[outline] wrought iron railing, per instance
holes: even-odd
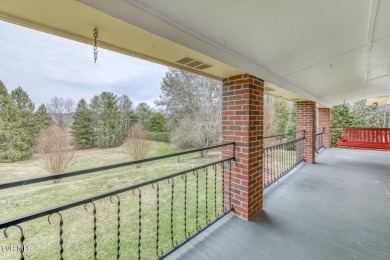
[[[276,181],[294,168],[299,164],[304,161],[304,147],[305,131],[297,131],[299,132],[289,133],[284,135],[280,135],[276,136],[277,137],[281,137],[285,139],[287,135],[290,140],[274,145],[269,146],[264,149],[264,153],[263,184],[264,188],[268,186]],[[273,136],[263,138],[265,139],[276,138]]]
[[[41,239],[41,249],[45,251],[44,258],[75,259],[83,258],[104,259],[108,258],[137,259],[160,259],[164,258],[193,238],[232,210],[231,195],[231,163],[235,158],[234,149],[235,143],[229,143],[209,147],[133,161],[66,173],[0,184],[0,190],[53,180],[63,179],[84,174],[143,163],[200,151],[224,147],[232,147],[231,157],[225,158],[196,167],[140,183],[112,190],[65,204],[49,208],[0,223],[0,227],[11,246],[17,243],[21,260],[26,256],[36,259],[42,259],[42,256],[34,256],[35,248],[29,251],[29,246],[33,239]],[[58,232],[51,225],[56,222],[58,226]],[[16,256],[13,251],[7,258]],[[19,235],[14,234],[19,230]]]
[[[322,132],[316,133],[316,142],[315,146],[316,152],[319,152],[320,149],[324,147],[324,129],[322,129]]]

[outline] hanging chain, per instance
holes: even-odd
[[[94,42],[95,40],[94,45],[94,60],[96,64],[98,51],[97,45],[98,31],[98,30],[96,27],[94,30]]]

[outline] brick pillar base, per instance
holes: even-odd
[[[331,126],[331,109],[329,108],[319,108],[318,111],[318,126],[321,132],[321,129],[324,129],[324,136],[323,141],[324,147],[329,148],[331,144],[330,128]]]
[[[316,140],[315,136],[316,132],[316,103],[311,101],[303,101],[297,102],[296,117],[296,127],[297,131],[305,130],[304,151],[304,158],[305,162],[311,164],[315,163],[315,144]]]
[[[243,218],[248,220],[261,210],[263,206],[263,101],[264,83],[262,79],[246,74],[223,79],[222,124],[222,137],[224,143],[232,142],[236,142],[236,148],[235,152],[236,158],[232,165],[232,183],[231,187],[232,195],[232,202],[235,214]],[[223,149],[223,157],[231,156],[231,152],[227,149]],[[227,171],[225,174],[225,180],[229,179]]]

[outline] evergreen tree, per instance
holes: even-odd
[[[94,127],[95,127],[96,145],[102,148],[106,148],[119,146],[123,141],[124,137],[123,128],[121,124],[121,117],[120,110],[118,104],[118,97],[110,92],[102,92],[99,96],[95,96],[91,101],[90,107],[93,113]]]
[[[165,117],[162,113],[158,112],[154,112],[153,114],[152,112],[151,118],[150,116],[148,127],[149,131],[154,132],[166,132],[168,131],[167,126],[167,121]]]
[[[94,123],[93,113],[88,106],[86,100],[82,99],[78,102],[71,127],[73,137],[74,145],[79,148],[89,148],[94,147],[95,142]]]
[[[296,113],[295,104],[282,98],[276,98],[275,101],[275,108],[274,106],[275,111],[276,121],[277,127],[276,134],[283,134],[291,132],[295,132],[295,119]]]
[[[133,107],[133,103],[127,95],[124,95],[119,98],[118,103],[119,101],[120,119],[121,122],[123,135],[124,139],[127,135],[132,124],[135,123],[136,119],[135,112],[134,114]]]
[[[347,127],[353,127],[354,125],[354,121],[353,116],[348,105],[347,104],[343,104],[343,105],[334,106],[331,111],[331,141],[332,145],[335,145],[337,141],[337,136],[341,136],[342,134],[342,128]]]
[[[148,126],[149,124],[150,117],[151,117],[153,112],[152,111],[149,105],[145,103],[139,103],[137,107],[136,108],[135,113],[137,120],[137,122],[141,123],[145,126]]]
[[[16,152],[12,143],[14,137],[13,133],[14,125],[17,120],[16,115],[17,117],[17,112],[16,108],[13,103],[11,97],[2,81],[0,81],[0,162],[6,162],[13,161],[14,155]]]
[[[40,130],[47,125],[49,121],[48,116],[43,106],[41,106],[36,112],[34,103],[30,99],[27,93],[22,88],[18,87],[9,94],[4,84],[0,81],[0,162],[8,162],[21,160],[30,158],[33,153],[34,140]]]
[[[41,129],[42,129],[46,127],[50,124],[51,120],[51,118],[48,114],[45,105],[44,106],[43,104],[39,106],[35,113],[35,133],[39,133]]]

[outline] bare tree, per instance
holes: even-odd
[[[171,141],[177,145],[181,148],[185,149],[195,147],[205,147],[216,144],[221,143],[221,107],[216,104],[208,103],[204,103],[202,108],[195,114],[189,115],[186,117],[181,119],[179,124],[172,132],[171,137]],[[199,155],[203,158],[207,156],[207,151],[201,151]]]
[[[181,70],[170,68],[162,82],[160,99],[155,102],[160,108],[163,108],[169,119],[169,127],[171,131],[171,141],[183,149],[208,146],[220,143],[222,130],[221,121],[221,111],[222,91],[221,82],[216,80]],[[206,155],[203,151],[200,156],[204,157]]]
[[[65,130],[54,124],[53,124],[47,128],[42,130],[39,134],[36,140],[36,150],[40,155],[40,161],[42,165],[49,173],[51,175],[59,174],[68,171],[71,167],[74,161],[74,149],[71,147],[69,137]],[[56,183],[61,181],[58,179],[52,182]]]
[[[385,128],[390,127],[390,105],[365,106],[366,100],[362,100],[354,103],[350,106],[356,122],[357,126],[364,127],[370,127]]]
[[[67,130],[70,125],[71,125],[73,114],[75,107],[75,103],[74,101],[70,99],[66,99],[66,100],[62,97],[53,97],[47,105],[47,109],[55,124],[59,126],[62,129]]]
[[[150,141],[146,139],[148,139],[148,134],[143,124],[141,123],[135,123],[130,129],[130,130],[129,134],[125,143],[125,151],[135,160],[139,160],[145,158],[150,149]],[[137,168],[141,168],[141,164],[136,164]]]
[[[277,117],[275,111],[275,98],[273,97],[268,95],[264,95],[264,120],[263,124],[264,134],[265,137],[275,135],[277,131],[278,124]],[[275,139],[273,138],[267,138],[265,139],[264,140],[264,147],[267,147],[275,143]]]

